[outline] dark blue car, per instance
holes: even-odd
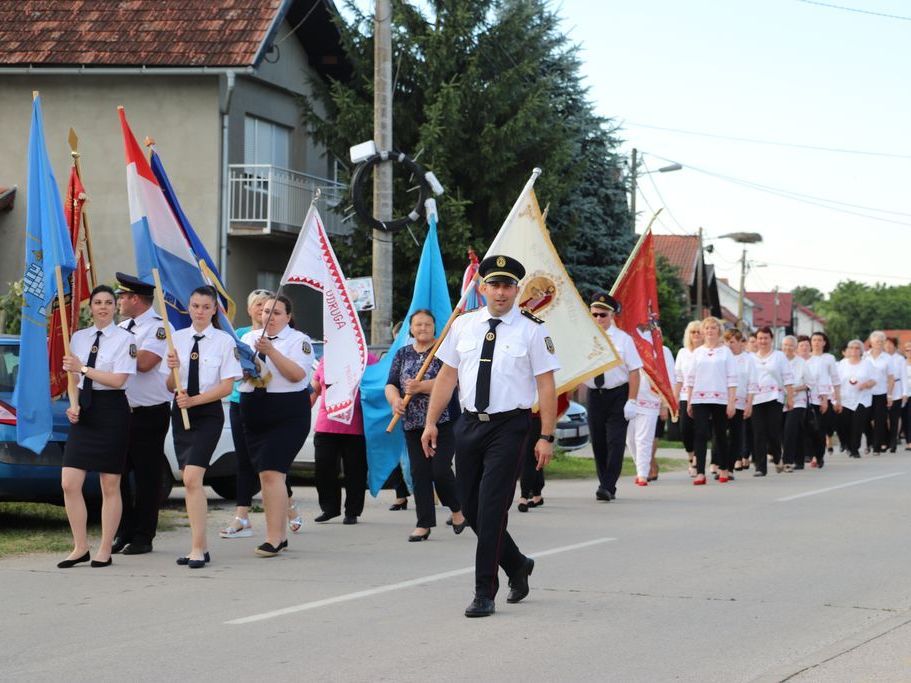
[[[66,400],[57,400],[52,403],[54,415],[53,432],[50,440],[40,455],[16,444],[16,412],[12,405],[12,397],[19,371],[19,336],[0,335],[0,501],[63,503],[60,479],[64,446],[70,426],[65,414],[68,404]],[[90,474],[87,478],[84,491],[88,503],[100,500],[100,488],[97,474]]]

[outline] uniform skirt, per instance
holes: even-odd
[[[93,390],[92,395],[92,402],[89,408],[80,412],[79,421],[71,426],[64,451],[63,466],[84,470],[113,474],[122,474],[129,439],[130,409],[124,390]]]
[[[188,408],[190,427],[189,431],[184,429],[181,413],[175,400],[171,410],[172,432],[176,456],[181,470],[187,465],[191,465],[207,468],[222,433],[224,422],[224,414],[220,400]]]
[[[308,389],[297,392],[275,393],[256,391],[241,394],[240,407],[245,437],[251,460],[257,472],[272,471],[287,473],[295,457],[303,446],[310,429],[311,412]]]

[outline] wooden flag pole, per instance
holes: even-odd
[[[645,230],[639,238],[620,272],[615,280],[610,292],[613,295],[618,285],[622,280],[638,252],[641,245],[649,231],[663,209],[663,207],[656,211],[648,224]]]
[[[468,288],[456,308],[452,313],[441,333],[430,350],[415,378],[416,381],[421,381],[440,346],[448,334],[452,325],[457,318],[465,312],[462,309],[468,294],[473,288],[477,286],[478,277],[478,273],[476,272]],[[391,432],[401,417],[394,414],[386,429],[387,434]],[[409,394],[404,397],[404,406],[406,409],[414,394]]]
[[[158,268],[153,268],[152,271],[156,292],[156,298],[161,310],[169,353],[174,351],[174,346],[167,313],[167,306],[165,301]],[[172,373],[175,389],[179,392],[183,391],[180,381],[178,368],[173,368]],[[183,425],[185,430],[190,430],[190,423],[187,409],[181,408],[181,413]]]
[[[89,279],[90,289],[94,289],[97,285],[93,252],[88,220],[88,217],[83,206],[80,213],[81,221],[81,230],[85,240],[86,255],[88,262]],[[76,171],[77,177],[82,181],[80,161],[80,155],[78,151],[78,137],[73,128],[69,129],[68,141],[71,148],[71,153]]]
[[[56,265],[55,271],[57,290],[57,298],[60,315],[62,338],[65,355],[70,355],[70,339],[69,326],[66,311],[64,292],[64,286],[61,265]],[[78,407],[78,394],[76,378],[72,372],[67,372],[67,392],[70,403],[70,407],[74,409]]]

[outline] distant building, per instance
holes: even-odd
[[[729,284],[726,278],[717,278],[717,285],[723,320],[731,327],[736,326],[738,321],[737,314],[739,306],[740,292]],[[756,304],[748,297],[744,295],[743,304],[743,319],[745,327],[749,329],[753,329],[753,312]]]
[[[749,291],[745,293],[755,304],[753,312],[753,328],[770,327],[774,335],[774,343],[777,348],[784,336],[794,333],[793,320],[793,299],[792,294],[778,291],[764,292]]]
[[[655,235],[654,237],[654,244],[656,255],[663,256],[676,271],[680,280],[687,288],[691,319],[695,319],[710,315],[721,318],[722,313],[717,282],[713,266],[704,262],[704,251],[700,247],[698,235]],[[699,275],[700,263],[702,272],[702,311],[697,311],[697,303],[699,295]]]
[[[809,308],[798,303],[794,308],[794,334],[811,336],[814,332],[825,332],[825,320],[816,314]]]

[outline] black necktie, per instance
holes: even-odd
[[[596,388],[603,388],[605,381],[605,376],[603,372],[594,378],[594,383]]]
[[[88,376],[84,376],[82,388],[79,395],[79,405],[81,410],[88,410],[92,402],[93,382]],[[96,334],[86,365],[87,367],[94,368],[96,362],[100,339],[102,332],[100,329]]]
[[[136,326],[136,322],[135,319],[131,319],[126,328],[127,331],[133,333],[132,331],[135,326]]]
[[[475,408],[477,412],[485,412],[489,402],[492,363],[496,338],[495,329],[503,320],[492,318],[488,320],[489,330],[486,334],[482,348],[476,383]]]
[[[191,350],[188,373],[187,393],[190,397],[200,394],[199,381],[199,342],[205,335],[193,335],[194,344]]]
[[[260,359],[264,362],[265,362],[267,358],[266,354],[265,354],[261,352],[257,354]],[[277,334],[276,336],[268,336],[267,338],[271,341],[273,341],[278,338]]]

